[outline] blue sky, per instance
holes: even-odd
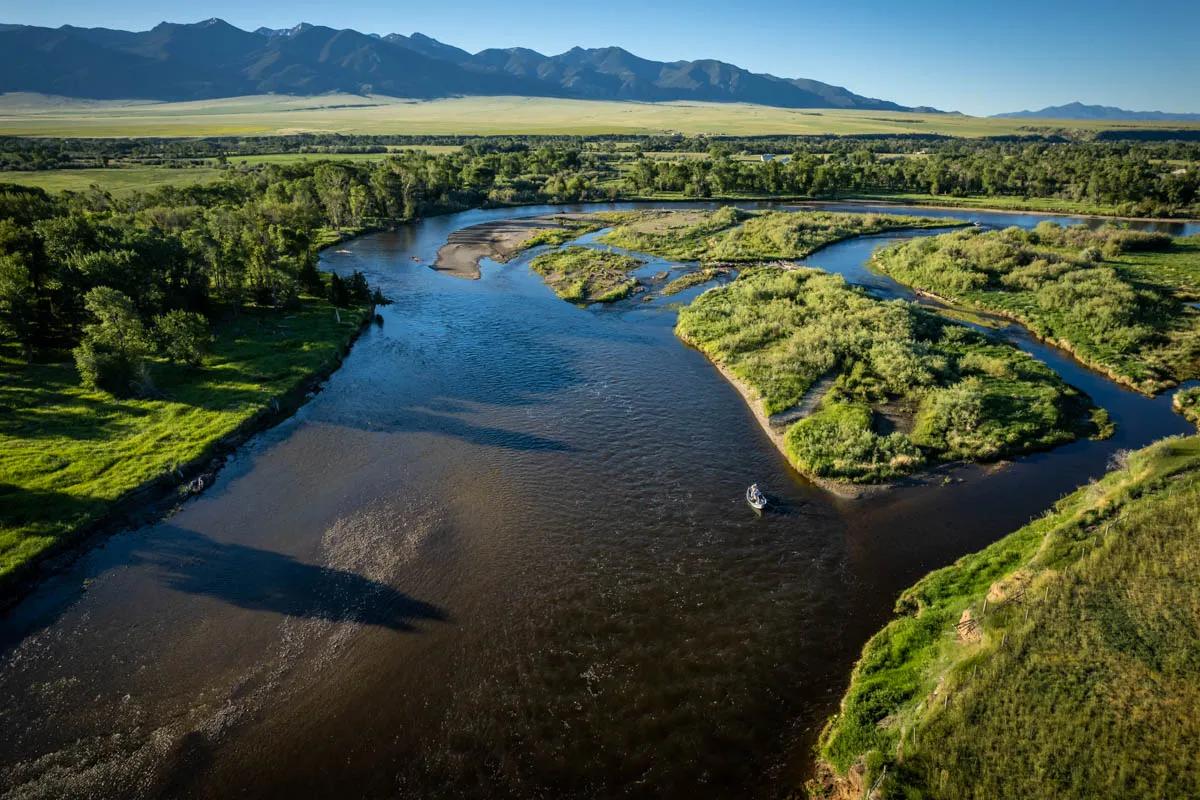
[[[800,0],[744,0],[740,2],[645,0],[552,3],[527,0],[440,0],[420,3],[373,0],[273,0],[265,2],[146,0],[100,3],[90,0],[10,1],[0,12],[0,21],[53,26],[65,23],[142,30],[163,20],[189,22],[216,15],[242,28],[288,27],[300,21],[378,33],[419,31],[469,50],[520,45],[555,54],[571,47],[618,45],[644,57],[657,59],[718,58],[754,70],[789,77],[806,77],[846,86],[856,92],[911,105],[925,104],[979,115],[1077,101],[1137,109],[1200,112],[1200,0],[1162,0],[1153,4],[1066,0],[965,3],[946,0],[815,2]]]

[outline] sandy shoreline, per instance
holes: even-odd
[[[527,241],[542,231],[560,229],[562,220],[577,219],[579,215],[556,214],[530,218],[502,220],[483,223],[452,232],[438,252],[433,268],[461,278],[477,280],[480,276],[480,262],[486,258],[501,262],[509,260],[522,250]]]
[[[762,409],[761,400],[756,391],[740,379],[726,366],[708,358],[709,363],[737,390],[765,433],[790,466],[815,485],[840,498],[853,500],[889,490],[895,484],[856,484],[831,480],[813,475],[796,467],[788,455],[785,442],[785,430],[781,430],[772,425],[770,419]],[[690,346],[694,346],[689,342],[682,340]]]

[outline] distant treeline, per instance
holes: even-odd
[[[828,150],[797,146],[786,163],[778,158],[759,163],[736,160],[725,142],[714,144],[705,159],[639,159],[626,174],[624,191],[637,195],[676,191],[694,197],[746,194],[825,198],[848,194],[913,193],[952,197],[981,196],[1059,199],[1105,205],[1127,214],[1164,216],[1195,213],[1200,197],[1200,146],[1181,143],[1074,143],[1070,144],[994,143],[960,140],[927,145],[916,152],[858,146],[844,140]]]
[[[735,137],[668,135],[632,136],[627,134],[514,136],[309,134],[185,138],[171,137],[119,138],[56,138],[0,137],[0,169],[46,169],[102,165],[107,161],[155,162],[288,153],[386,153],[391,148],[430,146],[472,146],[479,150],[496,151],[545,147],[561,147],[625,154],[640,152],[708,152],[714,148],[735,153],[758,154],[818,153],[868,151],[875,153],[899,153],[989,151],[1023,145],[1087,144],[1094,141],[1118,153],[1134,145],[1151,158],[1200,160],[1200,131],[1155,130],[1151,131],[1105,131],[1083,141],[1069,135],[1037,134],[970,139],[934,134],[871,134],[852,136],[811,135],[795,136],[769,135]]]

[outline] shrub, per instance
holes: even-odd
[[[135,312],[132,301],[123,293],[107,287],[95,287],[85,295],[84,305],[93,321],[84,327],[81,343],[73,352],[83,385],[120,396],[142,393],[150,386],[144,358],[152,351],[151,341],[142,322]]]
[[[199,365],[212,342],[212,338],[207,320],[200,314],[181,310],[174,310],[155,317],[154,322],[155,335],[160,351],[171,361],[192,366]]]

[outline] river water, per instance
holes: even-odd
[[[289,421],[255,438],[228,463],[213,487],[166,521],[112,536],[46,582],[0,620],[0,780],[10,797],[715,797],[780,795],[808,773],[812,743],[840,695],[860,646],[887,618],[897,592],[925,572],[998,538],[1044,510],[1056,497],[1103,471],[1111,453],[1188,429],[1163,397],[1151,400],[1126,391],[1012,328],[1005,335],[1043,359],[1111,412],[1119,433],[1106,442],[1078,442],[1001,467],[959,467],[961,482],[905,488],[860,501],[835,500],[789,469],[736,393],[706,361],[673,337],[674,307],[701,289],[661,301],[582,310],[559,300],[527,268],[528,255],[507,265],[485,264],[481,281],[462,281],[425,268],[451,231],[483,221],[571,208],[471,211],[361,238],[322,258],[328,270],[361,270],[393,300],[320,393]],[[849,240],[809,259],[887,296],[905,291],[861,268],[872,249],[895,236]],[[1045,216],[890,208],[881,210],[973,219],[987,225],[1034,225]],[[759,519],[741,497],[754,480],[766,485],[780,507]]]

